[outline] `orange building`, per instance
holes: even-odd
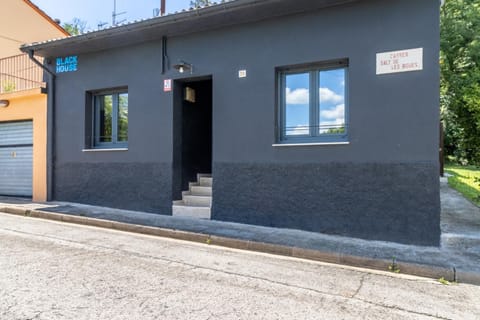
[[[56,38],[62,38],[69,35],[61,26],[28,0],[1,0],[0,5],[0,12],[4,13],[0,23],[0,172],[0,195],[32,197],[34,201],[47,201],[47,101],[46,88],[43,69],[19,50],[21,44]]]

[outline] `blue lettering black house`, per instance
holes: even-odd
[[[440,223],[438,144],[439,102],[439,0],[237,0],[141,21],[58,40],[22,46],[22,50],[46,58],[46,66],[52,73],[49,78],[50,199],[69,201],[170,215],[196,203],[213,219],[423,245],[439,245]],[[197,178],[197,173],[211,174],[212,179],[204,177],[193,193],[184,192]]]

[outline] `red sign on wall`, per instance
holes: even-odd
[[[172,80],[170,79],[165,79],[164,82],[164,92],[168,92],[172,91]]]

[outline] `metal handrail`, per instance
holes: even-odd
[[[42,68],[33,63],[26,54],[18,55],[0,59],[0,94],[5,93],[9,93],[38,88],[45,87],[44,74]],[[43,62],[43,58],[39,59]]]
[[[318,125],[314,126],[306,125],[301,125],[285,127],[282,131],[284,135],[289,136],[300,136],[304,135],[306,136],[310,135],[311,128],[316,132],[321,135],[328,134],[345,134],[347,129],[348,125],[344,123],[340,124]]]

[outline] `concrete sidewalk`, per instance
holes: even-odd
[[[448,187],[445,179],[441,180],[441,195],[442,209],[441,226],[442,230],[441,247],[430,247],[406,245],[388,242],[366,240],[321,234],[297,230],[273,228],[218,221],[200,220],[159,215],[63,202],[33,203],[24,199],[0,197],[0,212],[29,216],[109,228],[131,232],[136,232],[241,249],[252,250],[295,257],[383,270],[389,270],[394,256],[396,265],[401,273],[451,280],[480,285],[480,209],[465,199],[460,194]]]

